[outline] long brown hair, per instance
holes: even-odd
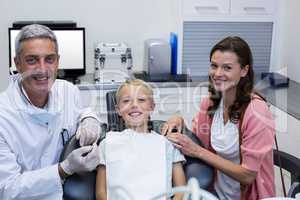
[[[254,81],[253,60],[252,53],[250,48],[246,41],[241,38],[237,36],[233,36],[231,37],[227,37],[223,39],[219,42],[211,49],[210,56],[210,62],[214,52],[218,50],[222,52],[226,52],[227,51],[235,53],[237,55],[239,64],[242,69],[248,65],[249,67],[247,75],[244,77],[242,77],[237,85],[237,90],[235,100],[233,104],[229,108],[229,118],[233,123],[237,123],[240,118],[241,113],[246,107],[250,101],[254,86]],[[220,101],[222,97],[222,93],[215,90],[214,86],[213,86],[211,78],[209,78],[209,86],[208,90],[210,94],[210,100],[214,103],[208,108],[208,112],[211,118],[219,105]]]

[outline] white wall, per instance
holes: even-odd
[[[0,0],[0,91],[6,88],[8,81],[8,32],[7,28],[11,26],[12,22],[18,20],[74,20],[78,25],[86,28],[86,51],[87,73],[93,72],[93,52],[94,44],[101,41],[108,42],[114,42],[123,41],[128,43],[133,50],[133,55],[134,69],[138,70],[142,69],[143,57],[143,42],[145,39],[157,37],[168,39],[169,32],[176,30],[180,19],[178,15],[180,8],[180,0],[131,0],[127,1],[121,0],[90,0],[86,1],[58,0],[47,1],[33,0],[20,1],[16,0]],[[286,74],[292,79],[300,82],[298,62],[300,42],[300,22],[297,18],[300,0],[279,0],[277,23],[275,25],[274,44],[274,51],[272,55],[272,62],[271,71],[274,71]]]
[[[274,72],[278,72],[286,75],[286,69],[284,65],[283,67],[282,60],[282,49],[284,33],[283,26],[284,26],[285,12],[286,0],[277,0],[278,5],[277,3],[276,11],[273,35],[272,52],[271,56],[270,71]]]
[[[280,30],[278,40],[278,55],[277,53],[278,59],[279,57],[275,71],[279,71],[285,74],[292,79],[300,83],[300,79],[299,75],[300,71],[300,62],[299,58],[300,54],[299,52],[300,46],[300,23],[299,16],[300,0],[280,0],[281,8],[281,13],[279,21]]]
[[[53,0],[49,1],[33,0],[19,1],[21,0],[0,0],[0,84],[0,91],[6,88],[8,81],[8,27],[11,27],[12,22],[19,20],[72,20],[76,22],[78,26],[86,28],[86,54],[87,72],[93,72],[93,52],[94,44],[101,41],[108,42],[125,42],[132,48],[133,54],[133,58],[134,70],[142,69],[143,51],[143,43],[145,39],[152,38],[163,38],[168,39],[170,30],[174,30],[174,15],[172,8],[174,9],[174,0],[91,0],[84,1],[64,0]]]

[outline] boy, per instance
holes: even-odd
[[[162,193],[165,193],[171,189],[172,185],[177,186],[185,185],[186,181],[182,165],[184,158],[182,154],[164,137],[152,131],[149,131],[148,123],[151,113],[155,107],[152,88],[143,81],[137,79],[126,82],[120,86],[116,94],[117,103],[116,110],[125,122],[126,128],[123,132],[109,132],[105,140],[100,143],[100,165],[98,168],[96,188],[96,194],[97,200],[116,200],[114,199],[146,200],[150,199]],[[183,194],[179,193],[173,197],[173,200],[179,200],[183,198]]]

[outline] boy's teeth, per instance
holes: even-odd
[[[47,77],[42,77],[38,78],[38,77],[35,79],[43,81],[41,80],[47,80]]]

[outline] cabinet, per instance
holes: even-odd
[[[183,3],[183,15],[186,16],[208,15],[217,14],[229,14],[230,8],[230,4],[229,0],[184,0]]]
[[[272,105],[270,108],[273,115],[273,118],[275,122],[276,131],[276,135],[279,147],[279,149],[290,154],[300,158],[299,146],[300,140],[299,130],[300,130],[300,120],[290,115],[286,112]]]
[[[182,14],[183,18],[193,17],[206,16],[218,17],[219,16],[231,18],[229,17],[235,17],[239,16],[240,17],[246,16],[250,17],[255,16],[267,16],[275,14],[275,11],[277,0],[182,0]]]
[[[252,50],[254,59],[255,73],[268,72],[273,63],[272,60],[275,50],[273,47],[275,33],[274,29],[276,22],[276,13],[278,0],[179,0],[181,5],[178,9],[179,14],[177,30],[178,36],[178,52],[177,69],[178,73],[188,73],[192,76],[206,76],[208,72],[210,50],[215,43],[230,35],[240,36],[248,42]]]
[[[271,15],[275,14],[276,0],[231,0],[231,14],[234,15]]]

